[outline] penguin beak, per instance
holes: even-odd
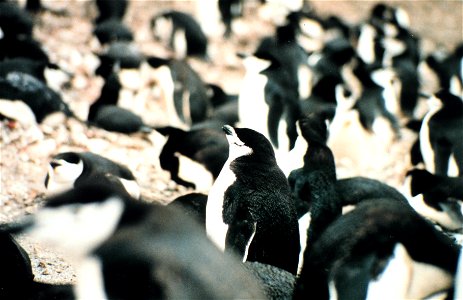
[[[222,129],[225,133],[227,135],[233,135],[233,130],[234,132],[233,128],[229,125],[224,125],[222,128]]]
[[[59,166],[60,166],[60,163],[53,161],[51,163],[50,161],[50,166],[54,169]]]

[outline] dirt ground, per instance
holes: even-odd
[[[53,116],[40,125],[40,130],[18,126],[12,129],[5,123],[0,123],[0,222],[8,222],[26,213],[32,213],[42,204],[46,166],[51,156],[59,152],[71,150],[83,150],[96,152],[130,167],[137,179],[146,198],[156,202],[167,203],[175,197],[190,191],[175,185],[159,167],[158,156],[163,142],[156,135],[144,136],[138,135],[128,136],[85,127],[73,120],[65,120],[60,116]],[[33,35],[42,42],[52,61],[75,74],[70,88],[62,90],[63,98],[82,118],[86,116],[88,105],[98,97],[103,82],[94,76],[95,58],[94,53],[99,50],[92,38],[92,20],[97,16],[93,1],[76,1],[44,1],[51,7],[66,8],[70,16],[59,16],[46,12],[37,16],[37,24]],[[252,52],[260,37],[273,33],[272,25],[256,18],[256,2],[248,1],[239,33],[227,42],[218,35],[210,38],[210,49],[211,63],[193,61],[192,65],[205,81],[223,86],[229,93],[237,93],[244,73],[243,65],[234,54],[239,51]],[[423,39],[423,50],[428,51],[441,47],[450,50],[463,39],[463,2],[459,1],[384,1],[405,8],[410,16],[412,30]],[[212,14],[213,9],[203,9],[213,1],[201,1],[201,8],[196,1],[164,1],[132,0],[129,5],[125,21],[135,34],[135,39],[142,52],[150,55],[167,56],[169,52],[154,42],[148,28],[149,20],[155,13],[168,8],[174,8],[202,16]],[[72,265],[65,261],[62,255],[38,245],[22,236],[20,242],[31,256],[37,280],[48,282],[73,282],[75,277]],[[402,140],[391,147],[383,163],[379,163],[368,170],[361,170],[351,174],[344,168],[344,176],[359,174],[380,179],[398,188],[409,165],[408,152],[415,136],[410,132],[406,131]],[[322,15],[338,15],[351,24],[361,21],[366,17],[375,1],[310,1],[314,8]],[[160,109],[150,117],[155,122],[163,123],[163,113]]]

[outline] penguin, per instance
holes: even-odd
[[[100,62],[99,66],[95,69],[95,74],[100,76],[106,78],[113,72],[117,72],[126,69],[137,69],[141,67],[145,59],[144,55],[140,52],[137,46],[133,42],[125,40],[115,41],[111,42],[106,50],[98,55]]]
[[[243,0],[218,0],[217,4],[222,22],[225,26],[225,30],[223,34],[224,38],[230,38],[233,32],[232,29],[232,25],[233,21],[243,15]]]
[[[461,299],[463,296],[462,283],[463,285],[463,255],[460,251],[460,255],[458,263],[457,272],[455,279],[454,299]]]
[[[100,45],[106,45],[112,42],[117,41],[121,41],[132,42],[134,39],[133,33],[130,28],[123,23],[119,20],[114,19],[110,19],[103,22],[96,24],[93,30],[93,34],[97,39]]]
[[[452,239],[437,229],[405,203],[386,198],[363,201],[353,210],[337,219],[326,228],[316,242],[304,254],[304,264],[300,275],[297,279],[293,299],[305,299],[309,296],[318,299],[338,298],[343,299],[362,299],[382,297],[393,299],[425,298],[436,293],[452,289],[460,248]]]
[[[69,13],[66,9],[62,8],[56,8],[50,7],[46,5],[40,0],[26,0],[26,1],[25,5],[23,9],[32,14],[37,14],[46,11],[58,16],[67,16],[70,14]]]
[[[248,128],[235,128],[225,124],[223,128],[229,144],[229,155],[218,177],[209,191],[206,209],[206,230],[209,237],[222,251],[237,253],[242,261],[255,261],[275,266],[294,274],[296,273],[300,246],[296,211],[291,196],[287,179],[277,164],[274,151],[269,140],[256,131]]]
[[[427,67],[436,78],[437,76],[438,86],[442,89],[450,90],[454,95],[461,95],[463,88],[463,62],[463,43],[459,43],[450,53],[439,51],[434,52],[425,57],[420,66],[422,73]]]
[[[41,60],[35,60],[25,57],[16,57],[1,61],[0,62],[0,77],[5,77],[11,72],[21,72],[32,76],[41,81],[49,87],[58,92],[63,89],[69,87],[70,81],[73,76],[71,72],[65,70],[55,63],[48,62]]]
[[[87,124],[101,128],[109,131],[127,134],[131,134],[139,132],[144,133],[149,133],[153,131],[153,127],[144,123],[142,117],[129,110],[119,106],[118,105],[119,96],[122,86],[116,73],[114,72],[108,75],[102,88],[100,95],[89,107],[87,118]]]
[[[118,0],[114,1],[108,0],[96,0],[96,6],[98,11],[98,15],[96,19],[95,18],[95,23],[98,24],[102,23],[108,20],[122,20],[124,17],[127,10],[128,4],[129,2],[126,0]]]
[[[45,186],[49,194],[56,194],[77,187],[87,180],[90,176],[104,176],[108,174],[115,176],[129,194],[137,200],[140,196],[140,189],[132,172],[125,166],[100,155],[90,152],[63,152],[53,156],[48,166],[48,171],[45,180]]]
[[[460,232],[463,228],[463,212],[462,208],[463,194],[463,179],[460,177],[451,177],[444,175],[435,175],[424,169],[413,168],[406,173],[403,189],[403,193],[406,195],[411,206],[419,213],[426,218],[440,226],[445,232]]]
[[[430,172],[437,175],[460,176],[463,174],[463,141],[461,137],[463,133],[463,102],[461,97],[453,94],[445,89],[434,94],[427,100],[430,108],[423,119],[419,134],[420,149],[426,169]]]
[[[213,106],[208,95],[207,85],[203,81],[198,73],[185,61],[174,59],[166,59],[149,55],[146,60],[153,71],[152,76],[160,90],[167,117],[169,121],[169,125],[186,129],[197,123],[204,121],[210,116],[213,110]]]
[[[238,94],[229,94],[224,91],[221,87],[215,84],[207,84],[208,91],[210,102],[213,108],[211,113],[207,120],[216,120],[224,124],[228,124],[234,126],[239,123],[238,106]]]
[[[75,299],[72,289],[72,285],[68,284],[53,284],[43,283],[35,281],[30,257],[23,247],[18,243],[13,235],[4,230],[0,230],[0,247],[2,251],[1,263],[2,267],[0,274],[0,298],[7,299]]]
[[[62,250],[76,266],[76,281],[74,292],[78,299],[182,299],[218,299],[239,298],[262,299],[264,296],[258,283],[241,265],[239,259],[232,255],[222,253],[208,239],[195,222],[173,207],[158,205],[133,199],[125,192],[106,181],[111,178],[92,178],[84,185],[47,199],[45,206],[36,213],[3,227],[10,233],[21,233],[32,238],[36,241]]]
[[[39,60],[49,62],[48,54],[44,50],[39,42],[33,37],[34,21],[31,15],[25,10],[20,7],[17,3],[8,1],[1,1],[0,6],[0,60],[17,57],[26,57],[35,60]]]
[[[174,10],[170,10],[154,15],[151,19],[150,26],[155,40],[160,42],[168,48],[174,51],[176,58],[181,60],[192,56],[204,59],[208,59],[208,39],[200,25],[192,15],[184,12]]]
[[[299,261],[299,273],[302,267],[304,250],[306,252],[306,246],[312,245],[325,228],[342,214],[351,209],[364,200],[382,197],[387,197],[407,204],[407,199],[396,189],[386,184],[374,179],[363,177],[356,177],[337,179],[335,161],[332,151],[326,144],[328,133],[327,117],[316,113],[312,113],[300,119],[298,123],[300,134],[308,144],[304,158],[304,167],[293,170],[289,175],[288,179],[297,210],[301,240],[301,249]]]
[[[285,299],[292,299],[292,296],[296,279],[295,275],[289,272],[277,267],[271,265],[258,262],[245,262],[244,265],[260,282],[265,294],[266,298],[270,300]]]
[[[40,43],[32,37],[19,38],[13,37],[5,37],[0,39],[0,60],[10,59],[12,58],[23,57],[38,61],[50,62],[49,56]]]
[[[299,260],[299,271],[301,265],[302,255],[306,250],[306,245],[312,245],[318,238],[323,229],[341,215],[342,211],[342,205],[335,189],[336,177],[336,171],[334,157],[330,149],[326,144],[328,134],[327,125],[323,116],[314,113],[303,117],[298,120],[298,124],[302,136],[307,142],[309,146],[306,151],[303,158],[304,162],[303,167],[292,171],[288,177],[288,181],[293,192],[294,198],[303,200],[296,200],[299,207],[302,201],[305,206],[310,206],[307,212],[299,218],[300,244],[301,248]]]
[[[285,24],[276,28],[273,36],[265,37],[258,46],[253,56],[258,59],[245,60],[246,74],[239,95],[238,103],[240,126],[253,129],[263,134],[270,140],[276,152],[278,161],[284,160],[286,155],[294,146],[297,136],[296,122],[300,115],[300,108],[299,103],[302,92],[305,88],[307,77],[307,53],[296,43],[297,25],[288,19]],[[261,111],[261,116],[257,118],[254,111]]]
[[[207,194],[195,192],[192,192],[178,197],[171,201],[168,205],[176,206],[181,208],[186,212],[184,213],[193,219],[195,219],[205,231],[206,215],[206,210],[207,198],[208,198]]]
[[[219,174],[228,157],[228,143],[222,131],[214,128],[193,128],[187,131],[169,126],[167,127],[157,127],[155,130],[168,138],[162,148],[159,158],[161,168],[169,172],[171,179],[178,184],[207,193]],[[189,159],[200,165],[188,169]]]
[[[389,68],[371,67],[358,60],[354,73],[360,81],[362,85],[362,90],[361,94],[357,100],[354,108],[359,111],[359,116],[362,126],[368,131],[377,134],[384,135],[389,131],[395,139],[400,138],[400,125],[397,116],[399,109],[399,102],[394,87],[394,82],[398,79],[395,71]],[[386,131],[381,130],[382,127],[379,121],[383,118],[388,124],[390,128]]]
[[[0,39],[4,38],[19,37],[32,37],[33,33],[34,22],[32,16],[28,12],[24,10],[15,2],[4,1],[0,3],[0,30],[2,34]]]
[[[67,117],[71,117],[79,121],[81,121],[74,113],[66,102],[64,102],[60,94],[54,91],[43,82],[29,74],[17,71],[13,71],[8,73],[5,77],[0,77],[0,98],[15,101],[22,101],[30,107],[36,119],[37,123],[40,123],[49,115],[56,112],[62,112]]]

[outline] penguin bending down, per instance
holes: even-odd
[[[45,206],[36,213],[28,216],[14,224],[7,224],[2,227],[12,233],[24,233],[38,242],[42,242],[60,249],[75,261],[77,277],[74,291],[77,299],[252,299],[263,299],[264,297],[256,280],[244,268],[236,257],[221,252],[209,241],[201,228],[192,220],[174,208],[135,200],[122,190],[107,182],[106,178],[92,178],[84,185],[47,199]]]
[[[54,194],[62,192],[69,189],[77,187],[83,183],[92,176],[104,176],[108,174],[115,176],[129,194],[137,200],[140,196],[140,189],[133,174],[127,167],[113,161],[97,154],[89,152],[63,152],[54,156],[48,166],[48,172],[45,181],[45,186],[48,192]]]
[[[460,247],[445,234],[437,229],[406,204],[399,201],[384,198],[363,201],[352,211],[340,217],[328,226],[322,234],[304,255],[304,265],[297,281],[293,299],[307,299],[309,296],[314,299],[421,299],[452,288],[460,251]]]
[[[228,143],[222,132],[214,128],[193,128],[188,131],[170,126],[157,128],[156,131],[168,137],[163,147],[159,157],[161,168],[169,172],[172,180],[178,184],[187,187],[191,187],[204,192],[208,191],[219,174],[228,156]]]
[[[206,209],[206,230],[209,237],[221,250],[236,252],[243,261],[255,261],[275,266],[295,274],[297,269],[299,249],[299,235],[297,217],[294,204],[286,177],[278,166],[271,143],[262,134],[247,128],[236,128],[227,125],[223,126],[229,145],[229,156],[209,193]]]
[[[443,175],[435,175],[426,170],[415,168],[407,172],[404,185],[404,194],[407,195],[410,205],[419,213],[426,218],[442,227],[443,231],[460,232],[463,228],[463,177],[450,177]]]

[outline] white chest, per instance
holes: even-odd
[[[229,169],[230,161],[227,161],[221,171],[218,177],[211,188],[209,192],[206,210],[206,229],[208,237],[224,252],[225,246],[225,240],[228,229],[228,225],[224,223],[223,214],[224,194],[228,187],[236,181],[236,175]]]

